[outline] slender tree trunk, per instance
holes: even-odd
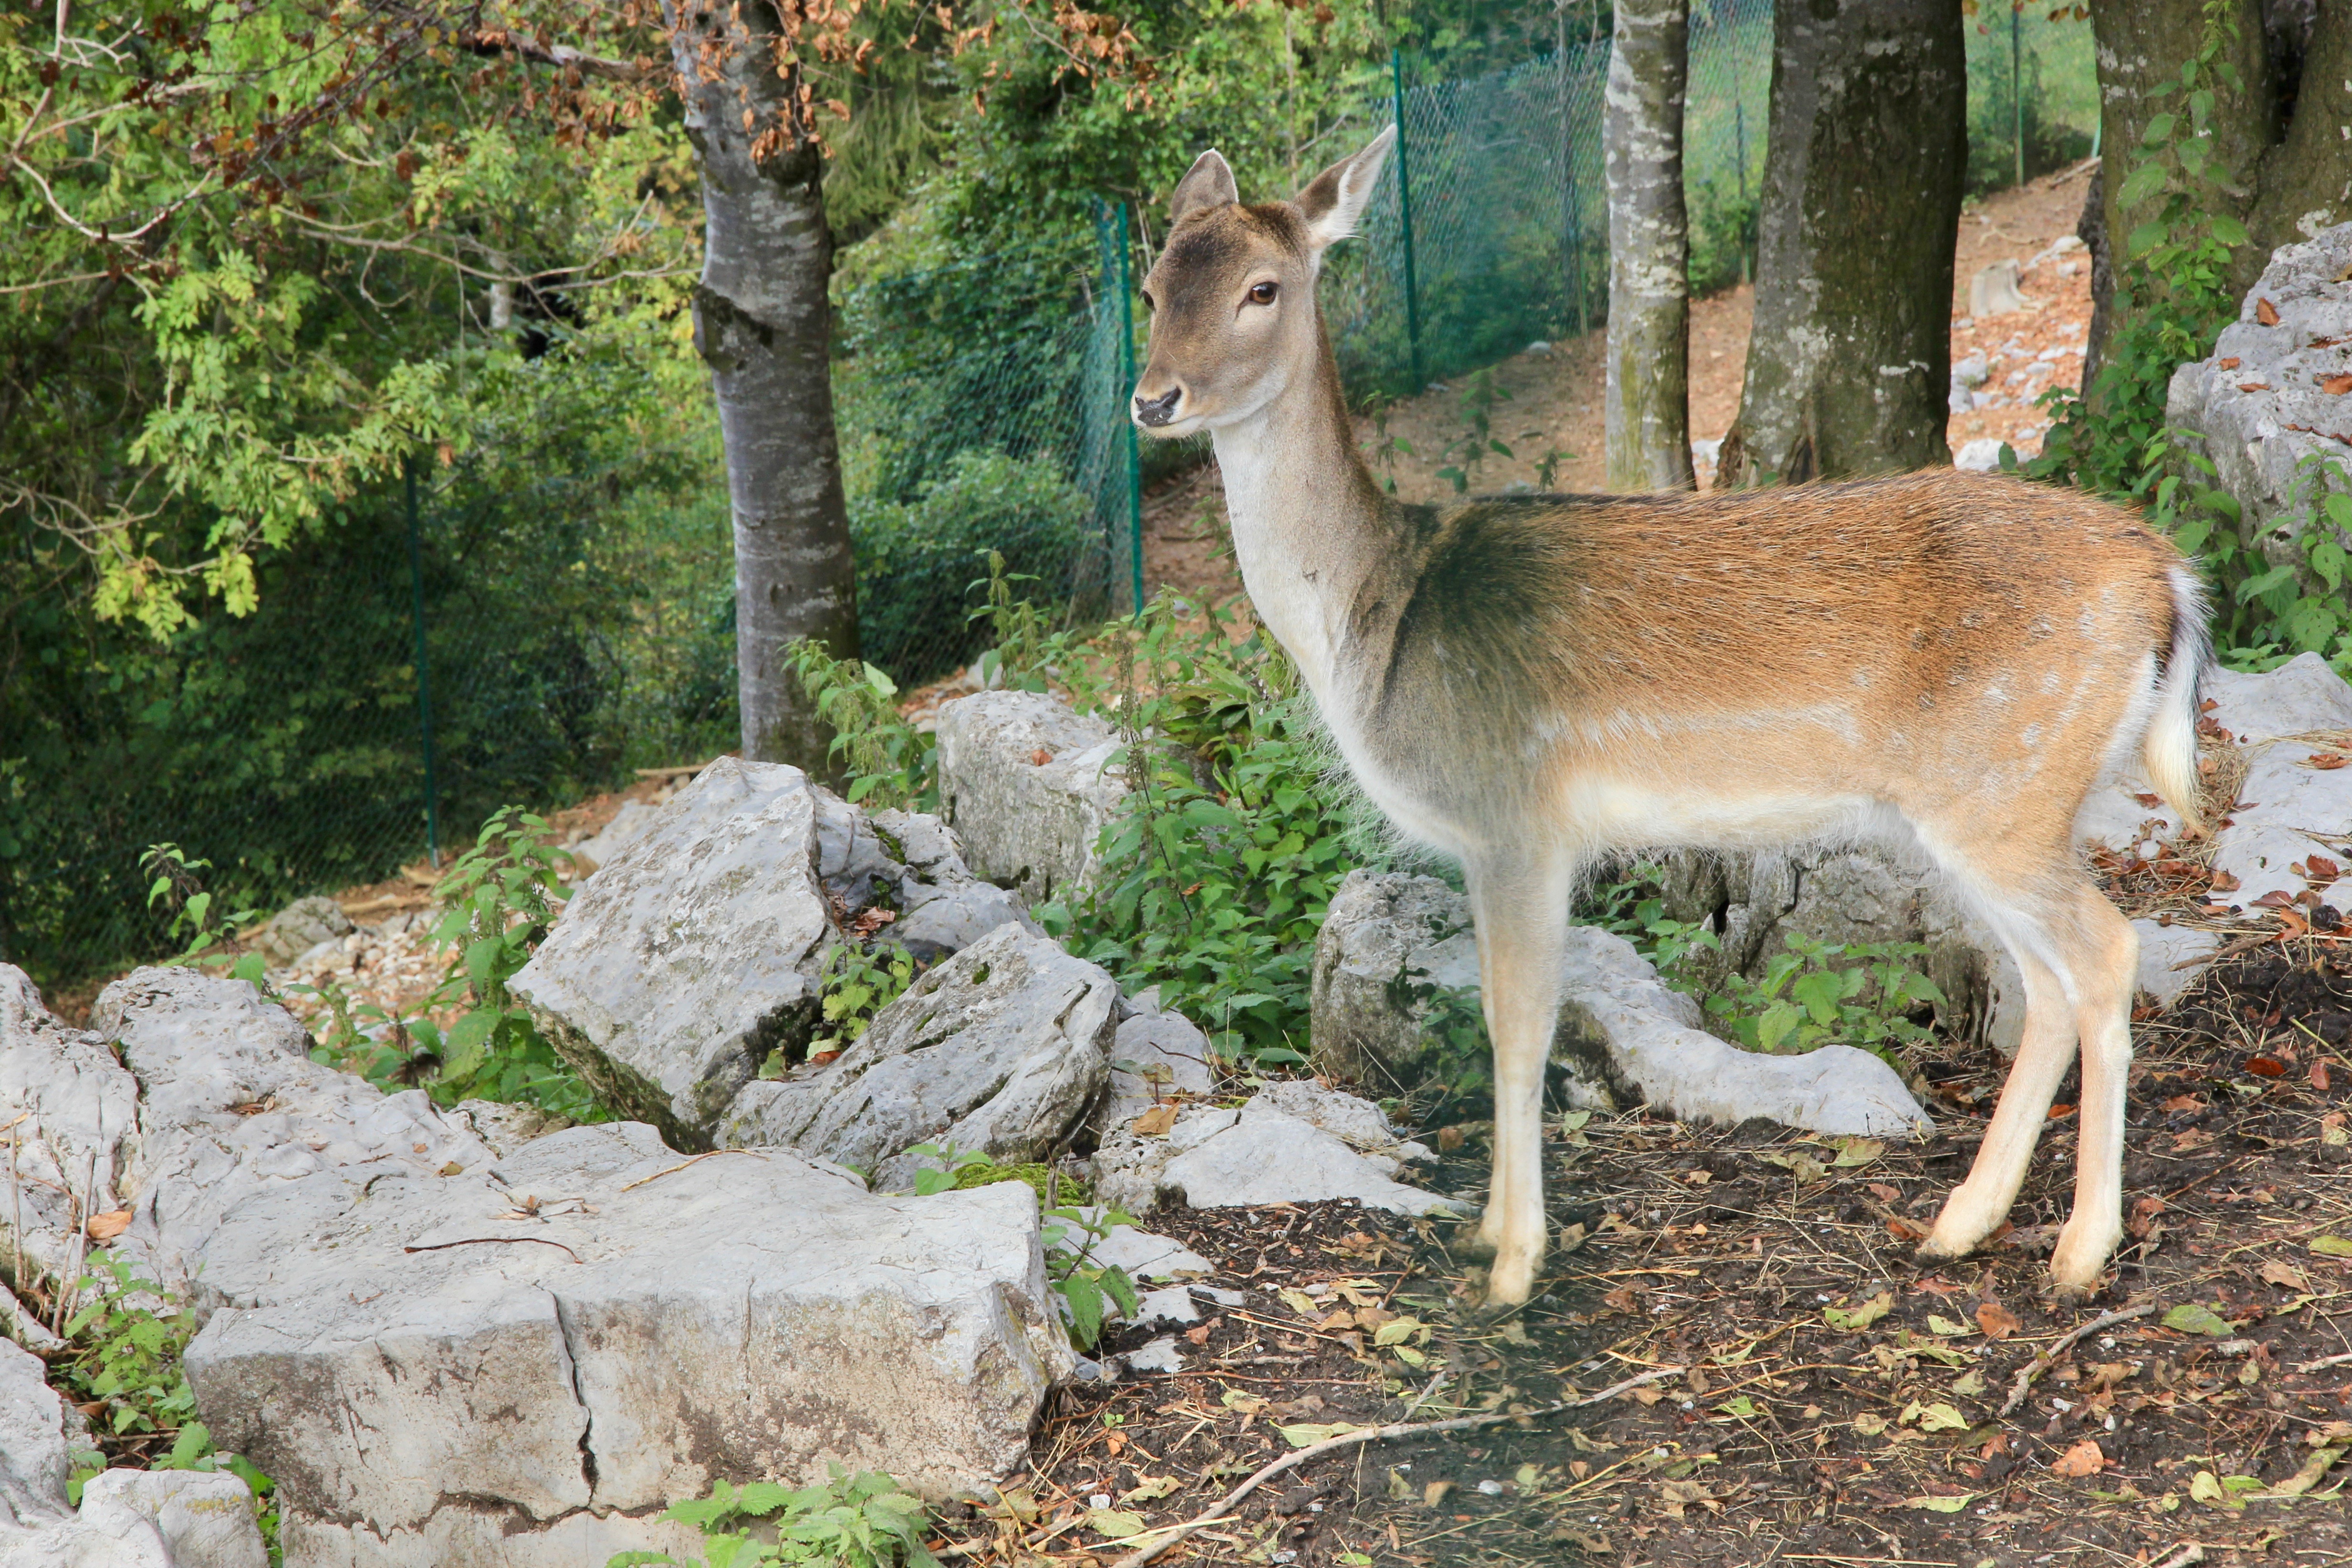
[[[1610,236],[1610,289],[1605,405],[1607,484],[1613,489],[1690,489],[1695,483],[1688,433],[1688,237],[1683,180],[1683,127],[1687,70],[1687,0],[1618,0],[1606,91],[1604,145]]]
[[[1808,0],[1776,5],[1769,151],[1761,200],[1756,308],[1740,413],[1722,448],[1717,484],[1748,486],[1915,468],[1950,461],[1943,435],[1948,412],[1949,329],[1955,246],[1966,159],[1966,76],[1960,0]]]
[[[822,198],[823,154],[807,134],[797,70],[772,63],[790,54],[770,0],[695,11],[665,0],[686,101],[686,128],[700,156],[706,216],[706,262],[694,301],[696,347],[709,367],[723,435],[734,528],[739,684],[743,755],[829,773],[829,732],[793,678],[783,652],[792,640],[807,636],[845,658],[856,653],[855,577],[831,400],[829,282],[833,246]]]

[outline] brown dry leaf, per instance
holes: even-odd
[[[1172,1127],[1177,1118],[1179,1108],[1172,1104],[1155,1105],[1134,1119],[1130,1125],[1132,1131],[1140,1136],[1164,1136]]]
[[[1034,766],[1045,766],[1053,761],[1053,752],[1044,748],[1037,748],[1031,752],[1030,760]]]
[[[2330,1079],[2327,1062],[2325,1058],[2314,1059],[2309,1071],[2309,1081],[2314,1089],[2325,1093],[2329,1089]]]
[[[1629,1313],[1636,1311],[1640,1293],[1634,1286],[1629,1283],[1603,1295],[1602,1302],[1612,1312]]]
[[[1998,1341],[2008,1338],[2021,1327],[2021,1320],[1999,1301],[1989,1300],[1979,1306],[1975,1314],[1976,1322],[1988,1338]]]
[[[134,1212],[129,1208],[94,1215],[88,1220],[85,1228],[89,1239],[94,1242],[106,1242],[118,1237],[131,1225]]]
[[[1436,1508],[1454,1488],[1455,1483],[1449,1480],[1435,1480],[1427,1484],[1423,1490],[1423,1502],[1426,1507]]]
[[[2266,298],[2259,298],[2256,302],[2255,318],[2258,323],[2264,325],[2277,325],[2280,321],[2280,317],[2273,302]]]
[[[2084,1438],[2067,1448],[2052,1466],[2054,1474],[2067,1479],[2079,1479],[2097,1474],[2105,1468],[2106,1461],[2103,1451],[2096,1440]]]
[[[1576,1223],[1563,1227],[1559,1235],[1558,1247],[1562,1254],[1572,1254],[1580,1248],[1588,1237],[1587,1227],[1581,1223]]]
[[[2264,1261],[2260,1269],[2260,1278],[2265,1282],[2295,1290],[2307,1290],[2309,1287],[2307,1279],[2297,1268],[2282,1260],[2273,1259]]]
[[[2326,751],[2315,753],[2308,759],[2309,765],[2316,771],[2333,771],[2345,768],[2351,760],[2334,751]]]
[[[2271,389],[2268,384],[2261,382],[2242,382],[2238,384],[2238,389],[2242,393],[2253,393]]]
[[[2352,373],[2317,377],[2317,384],[2323,392],[2332,395],[2342,395],[2352,392]]]
[[[1659,1403],[1664,1396],[1658,1389],[1653,1386],[1644,1385],[1629,1391],[1627,1396],[1646,1406]]]
[[[1888,1184],[1878,1183],[1866,1184],[1866,1190],[1881,1203],[1891,1205],[1898,1201],[1901,1195],[1899,1190]]]
[[[2226,370],[2231,370],[2239,367],[2241,361],[2238,356],[2229,356],[2216,360],[2217,368]]]
[[[2174,1135],[2173,1145],[2175,1152],[2185,1152],[2207,1146],[2214,1142],[2214,1135],[2202,1129],[2192,1128]]]

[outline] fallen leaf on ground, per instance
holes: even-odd
[[[2260,1278],[2266,1282],[2293,1289],[2301,1290],[2308,1289],[2308,1280],[2300,1269],[2285,1262],[2276,1259],[2264,1261],[2260,1270]]]
[[[1303,1423],[1278,1426],[1277,1430],[1292,1447],[1303,1448],[1357,1429],[1357,1425],[1349,1423],[1318,1424]]]
[[[1839,1153],[1832,1164],[1836,1168],[1852,1168],[1864,1165],[1879,1158],[1885,1151],[1884,1141],[1857,1137],[1850,1137],[1839,1141]]]
[[[1929,1331],[1940,1336],[1948,1337],[1965,1336],[1972,1331],[1969,1326],[1966,1323],[1937,1314],[1931,1313],[1927,1321]]]
[[[1864,1436],[1875,1436],[1883,1434],[1886,1430],[1888,1424],[1887,1418],[1879,1415],[1864,1412],[1853,1416],[1851,1424],[1854,1431]]]
[[[2201,1304],[2189,1303],[2172,1308],[2162,1320],[2163,1326],[2179,1331],[2202,1334],[2214,1337],[2227,1337],[2231,1331],[2231,1324],[2208,1307]]]
[[[1135,1118],[1131,1124],[1131,1130],[1139,1136],[1163,1136],[1171,1129],[1177,1118],[1179,1108],[1171,1104],[1160,1104],[1152,1107]]]
[[[1906,1500],[1906,1507],[1941,1513],[1958,1513],[1979,1494],[1963,1493],[1948,1496],[1917,1496]]]
[[[1847,1331],[1860,1331],[1885,1316],[1894,1304],[1891,1292],[1883,1292],[1871,1300],[1857,1306],[1844,1309],[1827,1307],[1822,1309],[1823,1319],[1831,1327]]]
[[[2317,384],[2322,391],[2332,395],[2342,395],[2352,392],[2352,373],[2318,377]]]
[[[2097,1474],[2105,1468],[2107,1459],[2096,1440],[2085,1438],[2068,1447],[2052,1465],[2053,1474],[2069,1479],[2079,1479]]]
[[[1999,1301],[1989,1300],[1979,1305],[1975,1315],[1977,1323],[1987,1337],[1997,1341],[2008,1338],[2021,1327],[2021,1320]]]
[[[120,1236],[131,1224],[134,1211],[127,1209],[92,1215],[85,1225],[86,1235],[92,1242],[104,1242]]]
[[[1142,1533],[1147,1527],[1142,1515],[1130,1511],[1097,1509],[1089,1510],[1087,1521],[1087,1527],[1108,1540],[1123,1540]]]
[[[2309,1245],[2312,1252],[2323,1256],[2340,1258],[2352,1258],[2352,1240],[2332,1235],[2325,1235],[2314,1238]]]
[[[1454,1488],[1454,1483],[1449,1480],[1436,1480],[1427,1484],[1423,1489],[1423,1497],[1425,1507],[1436,1508]]]
[[[2274,305],[2266,298],[2258,298],[2256,302],[2255,318],[2258,323],[2264,325],[2278,325],[2281,320]]]

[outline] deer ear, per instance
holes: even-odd
[[[1392,124],[1356,154],[1328,168],[1294,199],[1307,222],[1310,243],[1318,250],[1354,233],[1360,217],[1367,205],[1397,132]]]
[[[1177,186],[1171,202],[1171,226],[1194,211],[1237,204],[1237,186],[1230,167],[1215,149],[1202,153]]]

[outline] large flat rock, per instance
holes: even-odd
[[[247,1456],[278,1481],[305,1563],[441,1563],[452,1568],[562,1560],[562,1550],[653,1545],[660,1531],[615,1522],[707,1491],[714,1479],[821,1479],[828,1462],[884,1471],[932,1496],[988,1485],[1019,1463],[1046,1391],[1069,1363],[1046,1287],[1034,1194],[1017,1183],[917,1199],[874,1196],[847,1173],[780,1149],[683,1159],[642,1123],[572,1128],[531,1142],[509,1159],[449,1177],[337,1169],[284,1184],[237,1207],[207,1247],[206,1287],[220,1304],[187,1352],[187,1370],[216,1443]]]

